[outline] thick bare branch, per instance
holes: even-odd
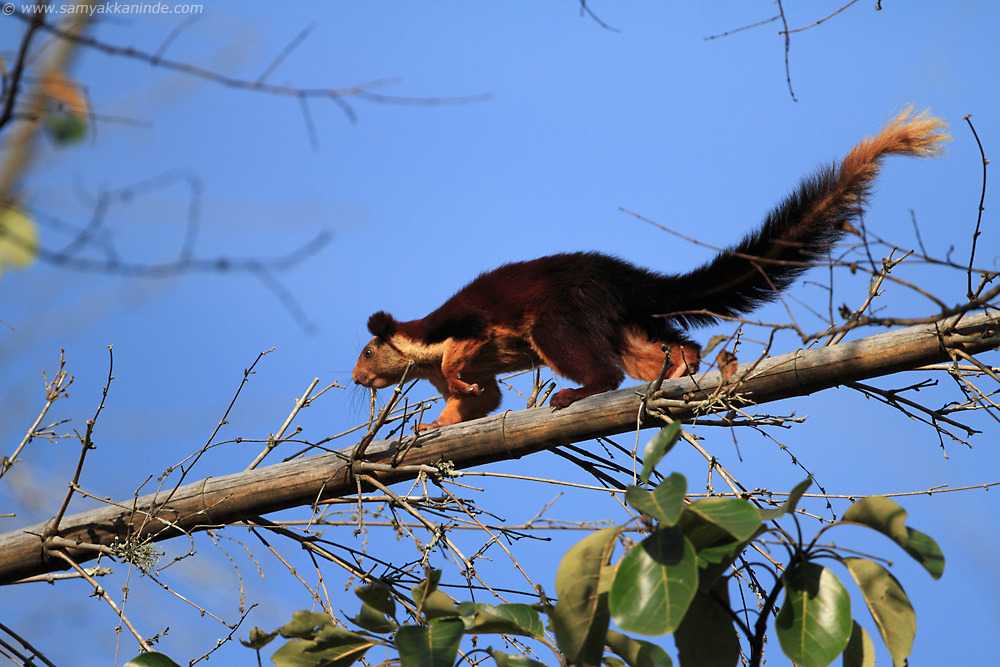
[[[168,493],[164,492],[62,518],[58,537],[93,544],[153,539],[158,540],[233,523],[249,517],[355,493],[358,485],[350,473],[352,447],[338,451],[184,485]],[[415,436],[374,442],[367,448],[364,471],[385,485],[413,477],[418,471],[448,460],[460,469],[523,456],[551,447],[631,431],[643,409],[644,385],[591,397],[557,412],[535,409],[504,413]],[[727,407],[739,402],[759,404],[947,360],[952,347],[971,355],[1000,347],[1000,313],[992,311],[949,320],[893,331],[834,346],[799,351],[741,366],[722,389],[730,396]],[[0,535],[0,584],[64,568],[64,563],[46,553],[46,523]],[[649,411],[668,411],[673,419],[687,419],[710,410],[722,382],[719,372],[668,381],[646,405]],[[95,557],[94,550],[67,549],[61,540],[59,548],[78,562]],[[652,427],[660,423],[649,415],[640,423]],[[399,466],[371,464],[392,462],[398,457]]]

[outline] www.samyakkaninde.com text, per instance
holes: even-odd
[[[24,15],[44,14],[49,15],[86,15],[90,16],[104,14],[199,14],[203,12],[204,4],[180,4],[172,5],[160,2],[154,3],[127,3],[119,2],[97,3],[72,3],[58,4],[1,2],[0,9],[4,15],[10,15],[18,12]]]

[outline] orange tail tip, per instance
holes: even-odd
[[[942,119],[930,114],[929,109],[914,115],[914,107],[908,106],[882,128],[878,134],[873,137],[867,137],[850,152],[869,160],[882,155],[898,154],[919,157],[931,157],[939,155],[943,152],[943,144],[953,138],[947,133],[948,124]]]

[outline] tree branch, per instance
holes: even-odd
[[[759,404],[949,360],[949,347],[973,354],[1000,347],[1000,311],[989,312],[955,318],[884,333],[834,346],[799,351],[742,365],[725,384],[717,371],[670,381],[645,403],[651,412],[668,410],[672,419],[684,419],[741,403]],[[212,477],[171,490],[62,518],[57,537],[93,544],[142,540],[160,540],[228,524],[247,518],[297,506],[308,506],[319,500],[356,494],[358,486],[350,474],[352,447],[341,450],[220,477]],[[384,486],[413,477],[419,469],[451,460],[458,469],[519,457],[551,447],[633,430],[643,404],[645,385],[592,396],[557,412],[535,409],[512,411],[414,436],[373,442],[366,451],[367,462],[387,464],[399,456],[402,466],[374,465],[365,471]],[[8,583],[65,567],[46,552],[46,523],[0,535],[0,583]],[[68,549],[61,540],[59,549],[79,563],[96,556],[94,550]],[[640,425],[651,428],[660,422],[649,416]],[[720,387],[728,402],[708,400],[719,393]]]

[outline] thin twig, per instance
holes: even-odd
[[[427,519],[405,500],[372,476],[363,475],[359,477],[366,483],[370,484],[393,498],[393,502],[402,508],[436,536],[442,538],[459,560],[467,576],[471,576],[474,569],[471,562],[467,559],[459,548],[448,537],[444,527],[435,524]]]
[[[972,239],[972,246],[970,254],[968,273],[968,290],[967,295],[970,300],[975,298],[972,288],[972,275],[978,237],[980,236],[980,229],[984,208],[987,180],[987,168],[989,161],[985,155],[984,149],[976,131],[971,121],[971,114],[964,117],[971,130],[979,148],[981,156],[983,168],[981,195],[978,207],[976,227]]]
[[[92,419],[86,422],[85,435],[80,438],[81,444],[81,452],[73,478],[69,485],[70,487],[56,515],[47,528],[47,535],[52,536],[58,533],[59,525],[66,511],[74,493],[79,487],[79,482],[87,452],[96,448],[92,440],[92,432],[98,418],[103,409],[113,377],[113,346],[109,346],[109,367],[108,376],[102,392],[102,399]]]
[[[389,400],[380,412],[376,420],[370,425],[368,430],[354,450],[353,459],[357,460],[363,457],[364,453],[388,418],[391,412],[398,403],[403,394],[403,388],[414,362],[410,360],[407,365]],[[373,405],[374,403],[375,392],[373,388],[372,393]]]
[[[59,368],[51,381],[46,380],[45,388],[46,402],[35,421],[31,426],[22,440],[10,456],[0,459],[0,479],[13,466],[23,449],[38,433],[39,425],[48,411],[55,401],[68,395],[67,391],[75,378],[66,374],[65,367],[64,349],[61,348]]]
[[[789,30],[785,29],[787,33],[792,33],[804,31],[819,25],[847,9],[859,0],[850,0],[848,3],[830,14],[810,24],[803,27]]]
[[[706,37],[703,39],[706,41],[722,38],[742,31],[762,26],[781,19],[781,15],[776,15],[776,16],[751,24]]]
[[[97,596],[105,600],[111,607],[137,640],[143,651],[150,652],[152,648],[146,640],[142,637],[120,609],[99,583],[90,576],[86,571],[67,555],[61,551],[57,550],[50,550],[50,554],[63,560],[69,564],[79,575],[88,581],[93,587]]]
[[[49,667],[55,667],[55,665],[45,657],[42,653],[26,640],[4,624],[0,623],[0,631],[4,632],[17,641],[27,650]]]
[[[295,406],[277,433],[268,438],[267,446],[261,451],[250,465],[245,470],[251,470],[256,468],[281,440],[285,432],[299,411],[310,404],[309,396],[318,383],[319,379],[318,377],[313,380],[304,393],[301,398],[297,399]]]
[[[786,79],[789,92],[791,97],[794,102],[798,101],[795,96],[792,86],[790,71],[790,37],[787,20],[783,9],[782,0],[777,0],[780,15],[783,26],[783,30],[779,34],[783,35],[785,44],[784,55],[786,74]]]

